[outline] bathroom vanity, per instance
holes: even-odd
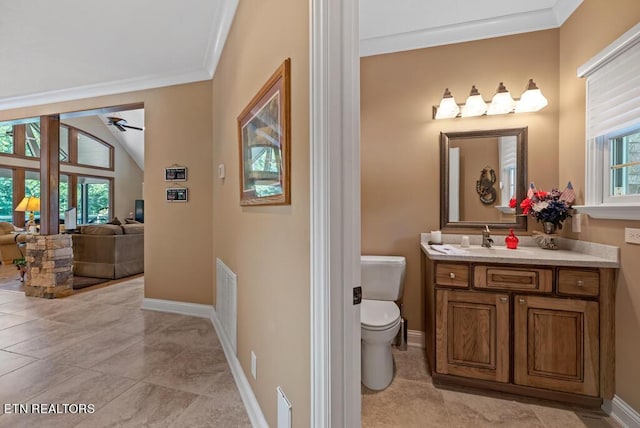
[[[457,385],[493,390],[591,406],[599,406],[603,399],[611,399],[614,391],[614,363],[615,273],[619,265],[619,249],[615,247],[561,239],[561,250],[554,251],[539,249],[527,236],[524,245],[513,251],[504,247],[482,248],[478,244],[465,249],[455,245],[453,254],[443,254],[432,249],[424,239],[422,243],[422,274],[425,297],[427,359],[435,386]],[[448,242],[461,242],[457,235],[449,235]]]

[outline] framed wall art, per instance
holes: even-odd
[[[177,166],[173,166],[165,168],[165,181],[187,181],[187,167]]]
[[[180,187],[172,187],[170,188],[166,188],[166,202],[188,202],[188,188]]]
[[[238,131],[240,158],[240,202],[241,206],[264,205],[290,205],[290,59],[287,58],[264,85],[238,117]]]

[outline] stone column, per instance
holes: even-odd
[[[57,234],[59,235],[32,235],[27,238],[26,253],[26,260],[28,264],[28,269],[25,284],[25,295],[34,297],[51,298],[63,297],[73,293],[73,256],[71,235]]]

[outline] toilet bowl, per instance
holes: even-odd
[[[395,302],[402,296],[405,269],[406,263],[404,257],[388,256],[361,256],[362,282],[363,298],[361,306],[361,380],[366,387],[373,390],[382,390],[390,384],[393,378],[393,357],[391,351],[391,345],[400,328],[400,311]]]
[[[364,299],[361,305],[361,323],[362,383],[368,388],[374,390],[382,390],[390,384],[393,378],[393,359],[391,351],[391,345],[400,328],[400,311],[394,302],[371,300]]]

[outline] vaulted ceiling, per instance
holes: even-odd
[[[82,0],[31,0],[27,1],[3,1],[0,17],[0,109],[40,104],[210,79],[214,72],[239,0],[115,0],[97,2]],[[578,7],[582,0],[360,0],[361,55],[365,56],[557,27]]]

